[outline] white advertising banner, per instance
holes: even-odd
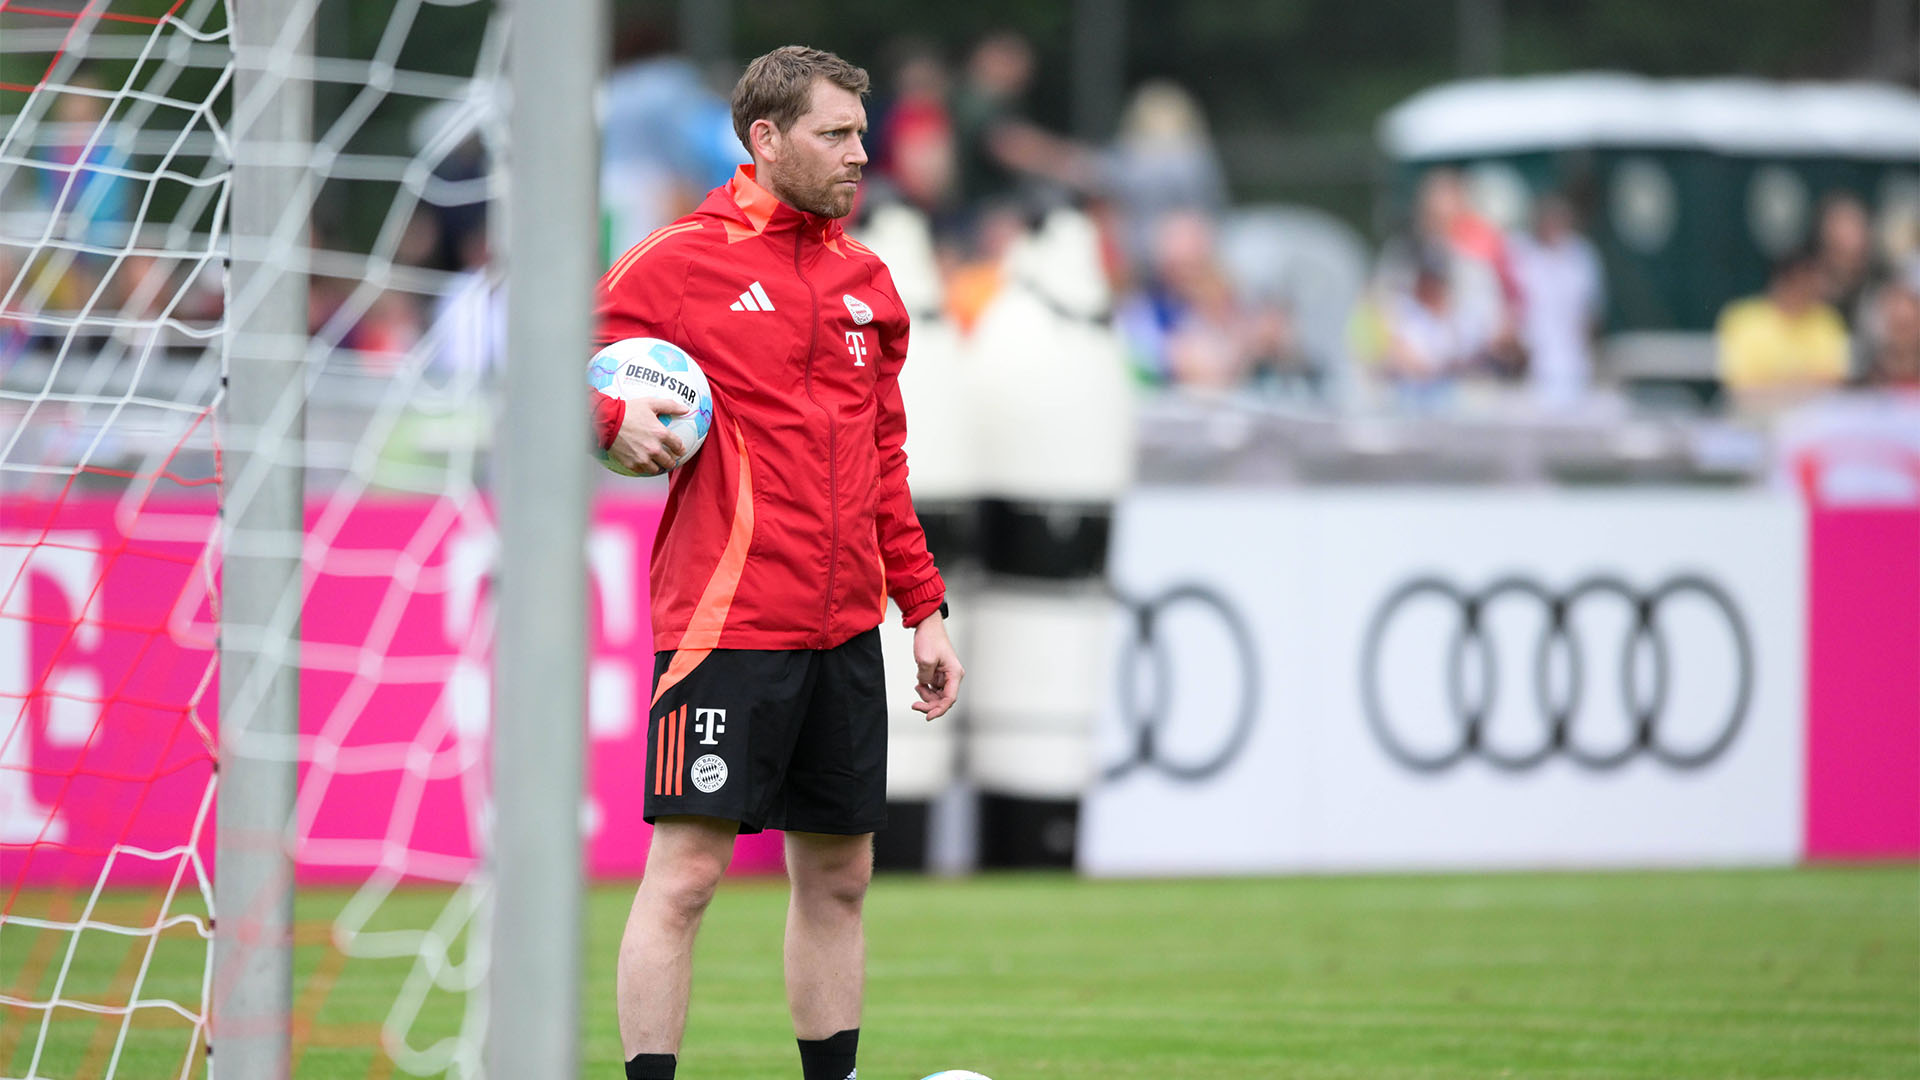
[[[1079,861],[1095,874],[1225,873],[1307,870],[1792,862],[1799,854],[1803,766],[1804,512],[1791,497],[1743,493],[1534,494],[1395,490],[1349,493],[1147,489],[1129,495],[1117,518],[1111,575],[1125,600],[1117,629],[1121,670],[1096,735],[1105,775],[1086,798]]]

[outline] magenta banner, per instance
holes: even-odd
[[[1847,859],[1920,856],[1920,506],[1815,507],[1810,513],[1809,678],[1805,857]]]
[[[0,866],[2,888],[96,881],[111,855],[110,884],[195,884],[189,858],[210,859],[213,834],[212,783],[219,688],[209,589],[218,572],[206,559],[216,521],[211,498],[127,500],[72,495],[54,504],[12,499],[0,510]],[[407,879],[463,881],[475,867],[474,837],[489,811],[485,733],[490,721],[490,584],[494,540],[488,509],[480,502],[372,496],[310,505],[300,637],[301,690],[300,799],[294,825],[303,881],[354,881],[378,870]],[[640,818],[651,662],[646,565],[662,503],[641,498],[600,502],[590,531],[589,793],[584,810],[590,874],[600,879],[638,876],[650,833]],[[766,872],[781,866],[778,834],[741,838],[733,865],[736,872]]]

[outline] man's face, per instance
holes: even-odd
[[[866,164],[866,149],[859,141],[866,133],[866,108],[860,105],[860,95],[816,78],[810,106],[788,130],[769,133],[775,155],[767,161],[762,178],[768,189],[792,207],[827,217],[846,217],[852,209],[852,197],[860,185],[860,167]]]
[[[773,194],[800,210],[831,218],[845,217],[852,209],[862,168],[868,159],[861,140],[868,129],[865,111],[857,95],[821,78],[812,87],[810,108],[786,131],[771,130],[769,137],[774,154],[766,161],[762,178]]]

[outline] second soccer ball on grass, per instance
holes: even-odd
[[[628,338],[606,345],[591,359],[588,375],[591,387],[600,393],[627,401],[666,397],[682,402],[690,411],[684,415],[658,414],[660,421],[683,442],[685,449],[673,464],[675,468],[688,462],[700,448],[710,428],[714,407],[707,379],[697,362],[676,344],[657,338]],[[623,476],[639,476],[610,459],[605,449],[597,454],[604,467]]]

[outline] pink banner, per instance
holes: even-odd
[[[194,838],[203,857],[210,855],[214,818],[209,794],[219,691],[203,557],[215,522],[210,498],[135,502],[75,496],[53,505],[11,500],[0,512],[0,796],[0,887],[94,881],[113,852],[112,884],[156,884],[173,878]],[[304,881],[356,881],[378,867],[411,879],[461,880],[474,869],[474,833],[488,811],[485,748],[491,693],[487,592],[494,539],[486,507],[443,500],[369,497],[346,503],[314,502],[308,511],[308,593],[302,610],[300,789],[295,831]],[[650,829],[640,819],[651,661],[646,564],[662,505],[654,499],[603,500],[590,532],[592,650],[589,658],[588,869],[595,878],[636,877],[643,867]],[[768,872],[781,867],[781,837],[773,833],[740,838],[733,866],[737,872]]]
[[[1920,505],[1833,507],[1815,504],[1810,508],[1809,673],[1805,855],[1810,858],[1840,859],[1920,856]]]

